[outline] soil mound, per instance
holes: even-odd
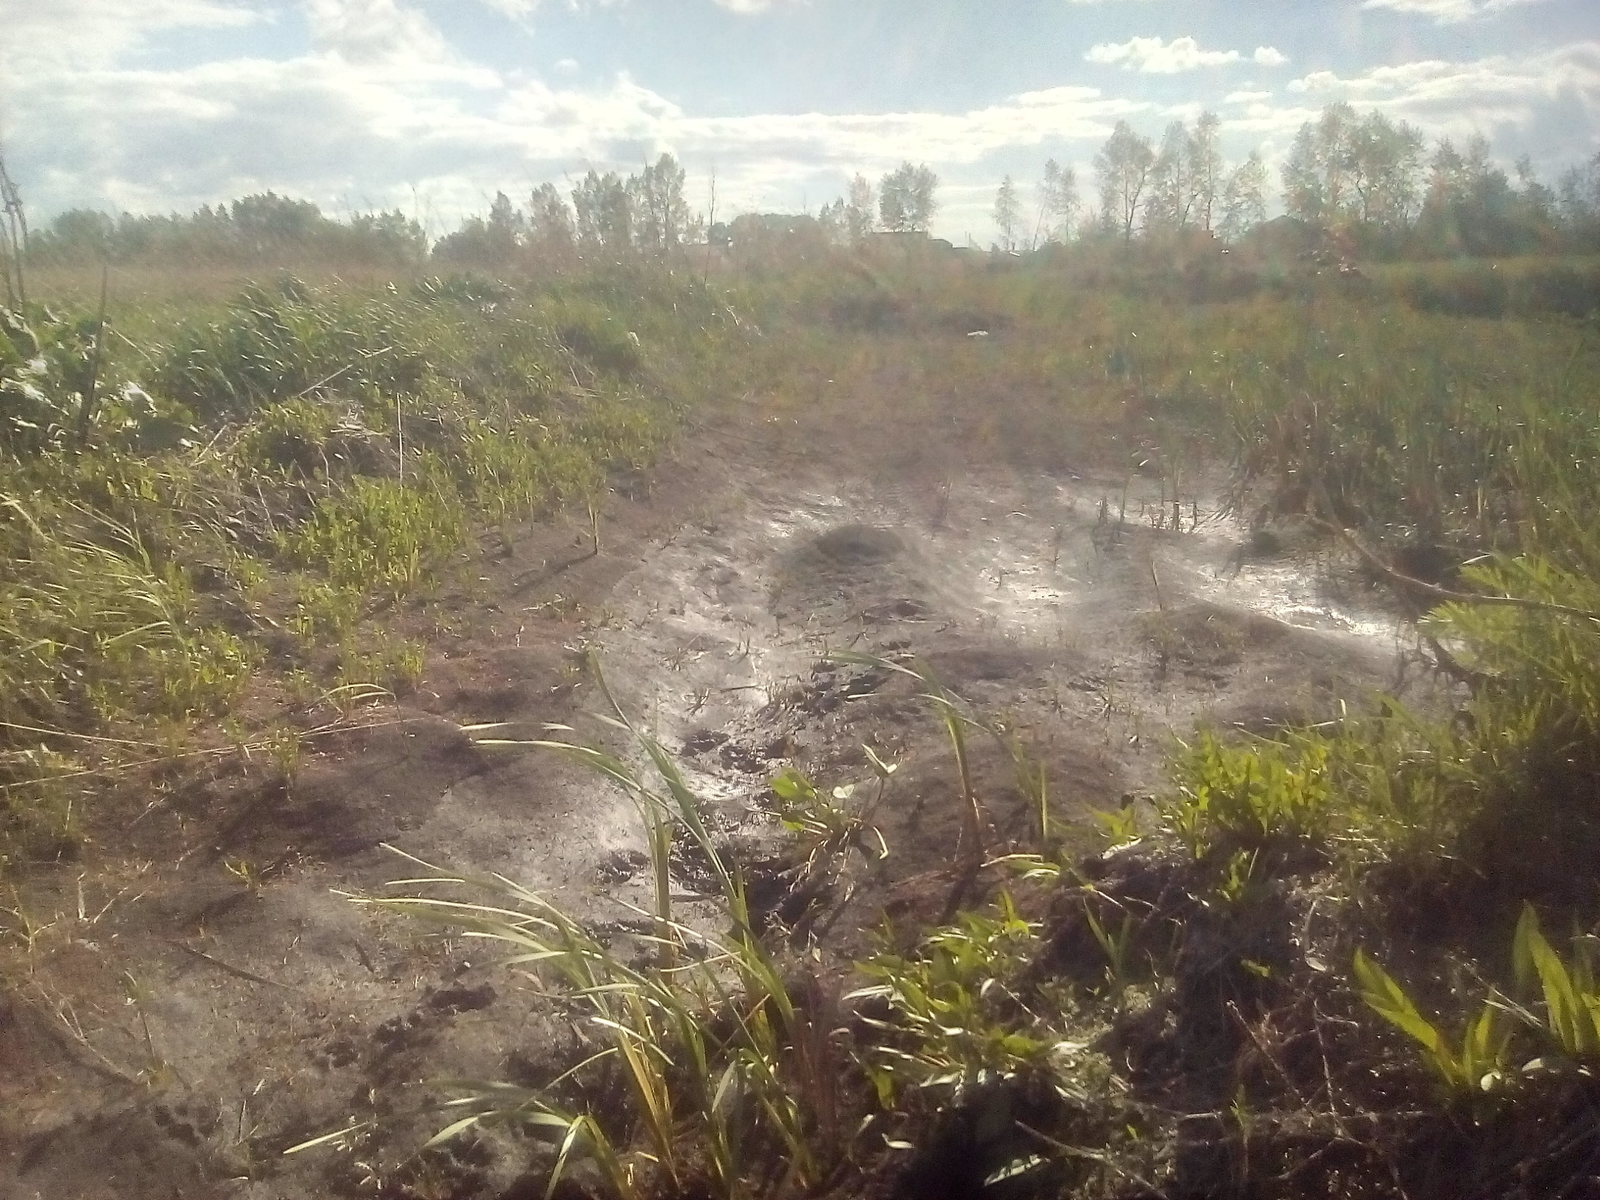
[[[897,533],[882,527],[853,523],[835,527],[812,539],[797,555],[797,559],[822,568],[847,569],[886,564],[895,560],[906,550],[906,543]]]

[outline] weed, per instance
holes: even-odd
[[[1037,929],[1021,917],[1008,897],[1001,895],[993,915],[964,913],[955,925],[936,930],[923,941],[916,956],[904,957],[886,950],[857,965],[871,984],[846,998],[882,1000],[891,1015],[874,1023],[887,1037],[868,1051],[866,1065],[882,1108],[893,1109],[903,1089],[933,1089],[947,1103],[957,1103],[969,1092],[991,1082],[1038,1074],[1076,1100],[1071,1063],[1086,1047],[1052,1031],[1049,1016],[1032,1010],[1004,982],[1020,970],[1037,938]]]
[[[803,773],[790,766],[771,779],[769,786],[777,804],[775,812],[785,829],[799,836],[808,858],[808,867],[814,869],[819,862],[835,857],[851,846],[874,847],[877,859],[887,858],[888,850],[880,831],[870,824],[871,815],[882,801],[887,784],[898,764],[885,763],[872,749],[863,747],[873,767],[878,785],[874,796],[858,809],[850,806],[855,789],[852,785],[840,785],[824,796]]]
[[[484,1121],[511,1121],[551,1135],[557,1146],[550,1186],[552,1192],[574,1155],[594,1163],[617,1196],[644,1195],[655,1172],[680,1188],[704,1170],[716,1195],[749,1196],[761,1156],[778,1152],[788,1165],[778,1191],[802,1190],[827,1177],[842,1150],[838,1130],[818,1127],[822,1106],[801,1102],[833,1084],[834,1066],[815,1057],[826,1052],[826,1037],[797,1006],[775,961],[753,934],[741,877],[713,845],[696,798],[658,743],[632,730],[656,774],[654,786],[610,753],[569,742],[524,743],[575,756],[621,786],[639,807],[651,850],[655,889],[651,938],[656,967],[631,967],[625,955],[543,898],[504,879],[453,876],[437,870],[392,886],[434,890],[464,887],[489,899],[480,901],[425,895],[363,900],[457,928],[511,949],[506,966],[527,966],[563,984],[605,1047],[540,1088],[463,1083],[453,1107],[466,1111],[437,1134],[436,1143]],[[673,918],[668,862],[674,825],[694,838],[720,880],[720,915],[733,931],[724,937],[702,933]],[[589,1076],[603,1062],[620,1069],[646,1145],[635,1150],[605,1112],[570,1109],[556,1098],[561,1084]]]
[[[1433,1022],[1424,1017],[1404,988],[1359,949],[1352,964],[1362,999],[1371,1010],[1407,1035],[1420,1049],[1428,1066],[1447,1089],[1458,1094],[1491,1093],[1507,1088],[1516,1077],[1561,1068],[1584,1070],[1600,1059],[1600,993],[1587,943],[1581,941],[1571,959],[1563,958],[1544,936],[1534,907],[1525,904],[1516,928],[1512,949],[1515,984],[1525,1003],[1491,992],[1453,1044]],[[1558,1057],[1536,1057],[1543,1050]]]
[[[440,488],[426,475],[413,486],[395,480],[356,478],[346,488],[319,501],[304,527],[283,537],[283,549],[292,562],[324,569],[333,585],[361,593],[376,591],[399,595],[415,589],[437,569],[441,554],[453,552],[466,541],[466,514],[452,489]]]

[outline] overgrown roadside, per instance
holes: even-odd
[[[7,940],[8,1146],[97,1105],[90,1093],[110,1083],[121,1109],[144,1088],[201,1087],[183,1056],[140,1040],[102,1004],[118,995],[145,1019],[173,988],[207,1080],[242,1027],[261,1030],[239,1060],[245,1073],[273,1058],[272,1039],[294,1035],[237,996],[222,999],[207,1028],[186,1007],[203,1001],[206,971],[253,989],[274,970],[246,970],[207,950],[215,926],[299,871],[368,850],[480,765],[456,726],[426,715],[531,702],[557,714],[576,677],[575,643],[596,618],[584,607],[621,568],[608,543],[628,545],[651,520],[674,520],[698,474],[649,472],[688,414],[718,411],[720,365],[745,338],[734,312],[691,284],[656,276],[517,290],[485,280],[426,280],[370,295],[286,278],[133,343],[136,314],[106,328],[39,310],[13,318],[4,342],[4,602],[3,861]],[[366,953],[350,941],[334,957],[359,966]],[[232,1141],[250,1155],[252,1121]]]
[[[316,741],[288,779],[258,774],[200,792],[230,818],[161,804],[124,825],[124,877],[31,871],[8,1039],[17,1048],[18,1178],[45,1196],[231,1188],[237,1195],[541,1195],[554,1166],[575,1193],[1195,1196],[1553,1194],[1586,1178],[1591,975],[1558,926],[1586,914],[1585,810],[1554,799],[1591,779],[1586,559],[1542,498],[1576,485],[1494,396],[1530,383],[1491,370],[1451,323],[1412,319],[1400,332],[1435,355],[1431,402],[1502,471],[1475,497],[1422,466],[1397,493],[1364,474],[1361,439],[1456,458],[1383,370],[1382,314],[1340,297],[1180,311],[1060,297],[1046,275],[927,280],[847,273],[803,321],[756,292],[735,308],[760,322],[718,377],[743,399],[706,416],[654,472],[619,471],[595,507],[481,548],[421,609],[390,600],[366,625],[429,630],[415,690]],[[417,875],[410,892],[508,905],[530,917],[433,907],[433,916],[545,956],[541,982],[494,966],[482,940],[434,939],[392,913],[395,874]],[[1427,585],[1458,597],[1413,640],[1382,573],[1319,530],[1333,525],[1415,580],[1426,549],[1446,564]],[[530,891],[456,888],[380,849],[384,840],[446,870],[498,871]],[[1587,351],[1578,338],[1567,392],[1519,393],[1578,422]],[[415,1148],[455,1116],[510,1109],[524,1121],[486,1120],[420,1156]],[[1242,492],[1190,447],[1243,450]],[[1537,868],[1536,846],[1575,855],[1561,876]],[[1563,328],[1517,327],[1531,347],[1561,345]],[[1459,559],[1486,550],[1506,557],[1456,574]],[[636,722],[633,734],[589,720],[596,711]]]
[[[385,608],[413,609],[442,587],[463,583],[484,551],[511,554],[513,531],[529,518],[600,502],[610,476],[646,468],[687,411],[691,377],[711,374],[724,331],[737,340],[732,312],[664,277],[660,285],[683,293],[681,319],[661,296],[616,303],[641,288],[615,281],[520,293],[487,280],[425,281],[369,296],[282,279],[136,343],[115,324],[16,314],[0,343],[6,411],[0,431],[4,553],[14,566],[0,592],[4,644],[1,860],[50,857],[94,829],[85,796],[149,778],[127,764],[237,755],[274,757],[289,769],[308,727],[273,713],[338,709],[373,691],[407,692],[422,674],[422,617],[372,621]]]

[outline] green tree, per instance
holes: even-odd
[[[1514,164],[1521,221],[1530,248],[1543,250],[1552,248],[1557,240],[1559,224],[1556,211],[1555,191],[1538,179],[1530,157],[1523,153]]]
[[[688,207],[684,196],[686,173],[671,154],[663,153],[654,164],[646,166],[640,174],[629,179],[627,185],[632,221],[632,234],[640,249],[657,253],[669,251],[682,243],[690,218]]]
[[[1141,214],[1156,154],[1149,140],[1135,132],[1125,120],[1118,120],[1110,137],[1095,159],[1101,202],[1101,219],[1107,231],[1113,231],[1129,242]]]
[[[604,186],[600,175],[592,167],[572,190],[572,203],[576,240],[580,250],[586,253],[598,251],[602,246],[601,217],[604,195]]]
[[[1344,101],[1328,106],[1316,122],[1307,122],[1298,130],[1283,169],[1285,210],[1288,214],[1315,225],[1334,223],[1344,214],[1348,189],[1348,153],[1349,131],[1357,119],[1353,107]]]
[[[884,228],[894,232],[927,231],[937,206],[935,195],[939,178],[925,164],[914,165],[908,161],[883,177],[879,187],[879,211]]]
[[[1424,142],[1419,132],[1408,124],[1393,122],[1376,110],[1362,117],[1346,102],[1329,105],[1316,122],[1305,123],[1297,134],[1284,167],[1284,201],[1287,213],[1318,226],[1357,226],[1370,235],[1394,237],[1406,230],[1417,213]]]
[[[1046,161],[1040,193],[1040,212],[1039,227],[1046,242],[1063,242],[1069,239],[1080,208],[1080,202],[1075,171],[1070,165],[1064,168],[1053,159]]]
[[[601,175],[591,168],[573,191],[574,223],[579,247],[586,253],[625,254],[632,246],[633,205],[627,184],[613,171]]]
[[[571,210],[554,185],[546,182],[533,190],[529,198],[528,243],[542,257],[559,261],[570,256],[575,249],[576,235]]]
[[[1516,182],[1493,161],[1488,140],[1476,134],[1460,152],[1448,141],[1438,142],[1430,159],[1426,194],[1416,226],[1416,242],[1429,253],[1479,255],[1533,252],[1554,245],[1564,223],[1562,195],[1541,183],[1534,174],[1530,159],[1522,158],[1516,168]]]
[[[72,209],[59,214],[44,228],[33,232],[30,242],[32,253],[61,262],[90,262],[107,256],[116,257],[120,241],[117,222],[108,214],[88,209]]]
[[[1259,150],[1252,150],[1243,163],[1230,172],[1223,187],[1220,210],[1221,216],[1218,231],[1225,240],[1237,241],[1249,228],[1265,220],[1268,173]]]
[[[1393,123],[1382,113],[1374,111],[1349,128],[1346,149],[1354,218],[1360,225],[1392,231],[1404,230],[1416,213],[1424,142],[1420,132],[1406,123]]]
[[[1578,250],[1600,249],[1600,150],[1589,159],[1564,171],[1558,183],[1556,194],[1556,209],[1563,233],[1569,245]]]
[[[250,195],[234,201],[228,206],[227,217],[234,243],[247,254],[259,257],[278,255],[291,248],[308,249],[314,245],[318,234],[324,232],[329,223],[314,203],[282,196],[269,192]]]
[[[397,209],[374,213],[357,214],[349,220],[350,253],[355,257],[378,264],[391,265],[411,265],[420,263],[427,253],[427,237],[421,225]]]
[[[526,222],[524,216],[503,191],[497,191],[491,205],[488,219],[485,225],[485,235],[488,240],[487,249],[492,261],[505,262],[512,259],[522,244],[526,233]]]

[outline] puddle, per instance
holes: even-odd
[[[1346,684],[1341,671],[1370,672],[1396,651],[1404,626],[1389,615],[1331,594],[1312,563],[1229,563],[1240,538],[1227,523],[1199,504],[1183,506],[1198,531],[1178,533],[1156,526],[1158,493],[1103,496],[1084,484],[1012,477],[944,487],[935,508],[895,486],[759,491],[713,525],[650,550],[617,588],[621,618],[598,639],[615,688],[670,749],[682,751],[685,776],[731,828],[769,821],[758,805],[767,779],[809,746],[809,762],[842,761],[865,736],[861,714],[885,711],[880,684],[834,683],[813,670],[829,649],[916,654],[935,664],[947,685],[981,705],[1024,712],[1048,738],[1098,738],[1108,745],[1159,745],[1154,727],[1180,732],[1215,706],[1259,704],[1268,696],[1358,695],[1372,680]],[[1156,645],[1149,616],[1165,610],[1201,622],[1177,659]],[[890,736],[905,739],[915,705],[895,710]],[[1075,712],[1101,722],[1090,736],[1061,723]],[[1160,754],[1142,752],[1133,774],[1160,772]],[[1125,504],[1130,517],[1118,528],[1114,513]]]
[[[1224,536],[1216,524],[1199,539],[1207,554],[1215,557],[1215,565],[1193,571],[1195,592],[1210,601],[1252,611],[1300,629],[1344,635],[1377,645],[1393,646],[1406,640],[1409,623],[1375,604],[1365,604],[1342,593],[1320,562],[1304,559],[1239,562],[1235,556],[1244,531],[1231,531],[1232,537]]]

